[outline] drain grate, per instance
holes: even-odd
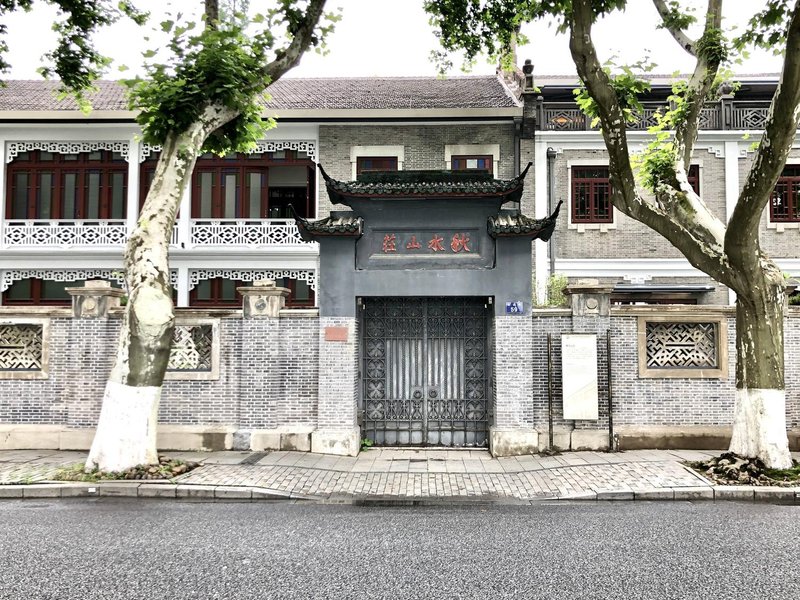
[[[268,452],[257,452],[251,454],[239,462],[240,465],[254,465],[269,454]]]

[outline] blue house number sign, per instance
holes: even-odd
[[[523,302],[521,301],[506,301],[506,314],[524,314]]]

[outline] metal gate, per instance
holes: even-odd
[[[487,350],[488,309],[485,298],[368,298],[363,300],[362,381],[363,435],[379,445],[485,446],[487,442],[489,395],[489,364]]]

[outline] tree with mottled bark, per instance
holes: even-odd
[[[663,115],[656,136],[641,159],[631,158],[625,126],[641,106],[637,98],[641,85],[626,68],[618,77],[600,60],[591,33],[598,18],[612,11],[624,9],[627,0],[425,0],[425,5],[445,51],[462,50],[470,60],[483,51],[500,56],[520,37],[521,24],[541,18],[558,18],[561,31],[568,35],[571,55],[583,88],[577,92],[578,103],[600,126],[609,158],[612,205],[661,234],[680,251],[692,265],[736,292],[736,394],[730,450],[740,455],[760,459],[770,468],[789,468],[792,462],[788,447],[785,412],[784,343],[785,282],[781,271],[760,247],[759,222],[783,168],[796,134],[800,97],[800,9],[794,0],[767,0],[763,9],[754,15],[745,33],[730,42],[722,31],[723,0],[708,0],[697,37],[690,34],[696,19],[673,0],[652,0],[662,20],[661,27],[667,30],[683,50],[695,58],[695,67],[689,79],[673,87],[673,109]],[[705,102],[718,91],[719,77],[733,51],[750,44],[783,49],[784,65],[755,157],[728,223],[724,223],[692,189],[687,174],[698,133],[698,119]]]
[[[261,118],[268,87],[296,65],[304,53],[312,47],[321,48],[339,14],[323,14],[326,0],[273,0],[261,4],[261,13],[250,14],[248,0],[204,0],[201,19],[194,23],[176,15],[160,22],[160,29],[170,37],[166,62],[158,62],[159,51],[151,50],[144,52],[146,77],[128,80],[130,109],[135,110],[145,143],[162,147],[156,171],[124,255],[124,271],[128,297],[111,374],[105,388],[99,422],[85,468],[114,471],[157,462],[156,438],[158,409],[175,325],[169,264],[169,244],[181,198],[188,187],[197,157],[206,152],[223,154],[251,149],[275,121]],[[147,17],[126,0],[46,0],[59,8],[60,17],[54,27],[58,35],[57,48],[47,55],[43,74],[60,77],[62,94],[72,94],[87,111],[92,85],[111,63],[92,46],[92,33],[127,16],[142,25]],[[15,10],[31,10],[34,0],[0,0],[0,16]],[[0,72],[9,66],[3,58],[8,49],[0,37]]]

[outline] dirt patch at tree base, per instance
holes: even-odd
[[[697,461],[685,463],[689,466],[718,485],[739,485],[791,487],[800,485],[800,462],[794,460],[792,469],[768,469],[761,460],[743,457],[730,452],[726,452],[717,457],[712,458],[706,461]]]
[[[97,470],[85,471],[83,464],[77,464],[59,471],[53,479],[59,481],[70,481],[93,482],[107,480],[169,480],[189,472],[200,466],[200,463],[189,461],[183,461],[159,455],[159,463],[150,465],[139,465],[123,471],[101,471]]]

